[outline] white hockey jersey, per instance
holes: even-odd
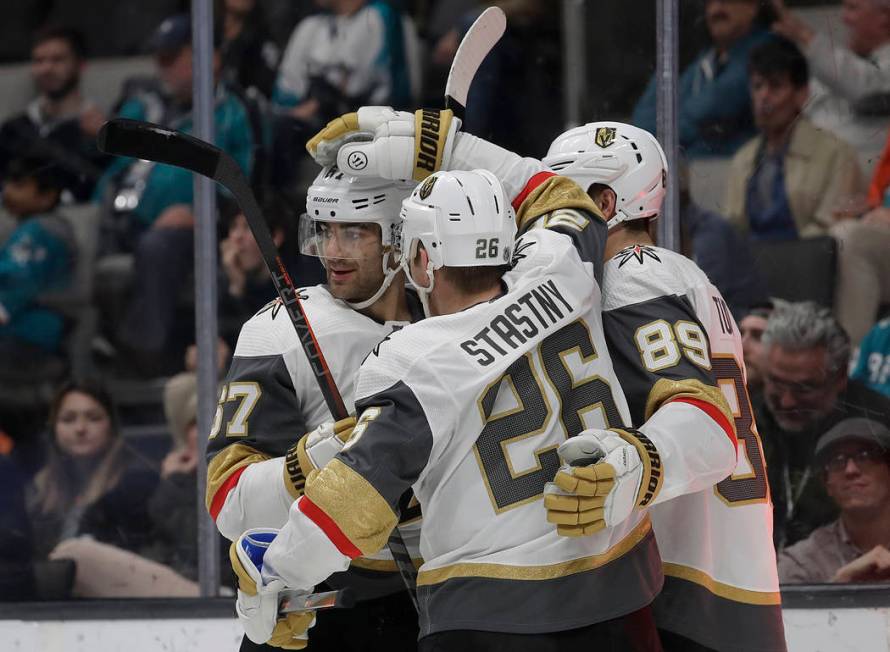
[[[380,548],[394,521],[394,503],[412,485],[424,515],[420,546],[424,561],[418,578],[421,636],[453,628],[522,633],[550,632],[581,627],[630,613],[650,603],[662,584],[660,566],[648,516],[641,509],[617,527],[582,538],[561,537],[547,520],[541,496],[559,467],[557,445],[587,427],[621,426],[630,415],[606,350],[602,329],[599,289],[591,262],[583,261],[569,236],[536,228],[517,241],[513,269],[504,278],[507,290],[501,296],[454,314],[426,319],[390,335],[361,366],[356,397],[361,419],[345,449],[313,479],[265,557],[265,565],[293,586],[307,586],[323,578],[322,556],[334,567],[340,558]],[[563,215],[563,226],[588,244],[581,251],[596,249],[600,261],[606,226],[575,212]],[[322,530],[340,553],[320,551],[318,529]]]
[[[264,307],[242,327],[229,371],[225,380],[207,449],[208,465],[207,507],[222,534],[234,541],[247,529],[257,527],[281,527],[287,520],[289,510],[295,499],[287,490],[284,481],[286,452],[305,433],[332,419],[295,329],[277,299]],[[299,289],[304,310],[348,410],[353,412],[356,374],[361,362],[380,340],[406,324],[401,322],[380,323],[352,309],[345,303],[332,296],[323,285]],[[399,529],[413,557],[418,559],[419,513],[405,514],[405,521]],[[385,548],[371,558],[354,560],[354,567],[395,573],[396,568],[389,551]],[[361,596],[402,589],[401,579],[394,575],[385,587],[376,575],[369,577],[374,585],[359,590]]]
[[[653,605],[658,626],[724,652],[785,651],[775,554],[772,542],[772,511],[762,449],[746,388],[741,341],[737,327],[721,295],[691,260],[664,248],[637,245],[623,250],[606,263],[603,288],[604,325],[616,371],[628,400],[634,425],[640,425],[650,417],[659,381],[682,383],[691,379],[718,384],[732,409],[738,440],[738,458],[736,472],[711,488],[655,505],[650,512],[664,566],[665,588]]]

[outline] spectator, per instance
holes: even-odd
[[[83,538],[68,540],[57,547],[52,558],[71,558],[76,561],[77,569],[73,593],[77,597],[101,598],[122,597],[196,597],[200,594],[197,582],[197,526],[198,504],[197,479],[196,376],[192,373],[184,373],[171,378],[164,387],[164,410],[173,439],[173,448],[162,462],[160,482],[148,501],[148,518],[146,525],[152,535],[135,551]],[[228,569],[227,554],[220,556]]]
[[[150,229],[192,230],[193,222],[189,219],[182,221],[182,214],[175,211],[164,216],[166,209],[180,204],[191,205],[193,198],[193,176],[191,172],[169,165],[117,158],[105,173],[99,185],[99,194],[110,202],[111,207],[121,220],[122,242],[117,242],[118,248],[128,251],[133,249],[138,238]],[[148,121],[188,133],[192,133],[193,56],[191,42],[191,24],[189,16],[181,14],[167,19],[158,27],[150,41],[157,68],[157,78],[132,89],[121,105],[119,117]],[[247,108],[240,98],[233,94],[223,81],[217,84],[214,108],[214,143],[233,157],[245,173],[249,174],[252,166],[254,139]],[[219,74],[221,62],[218,50],[213,61],[215,75]]]
[[[750,50],[771,37],[762,22],[764,18],[759,0],[704,0],[705,21],[714,46],[700,54],[692,64],[683,71],[679,83],[680,111],[679,116],[680,144],[688,158],[711,156],[730,156],[754,134],[747,71],[748,57]],[[654,76],[635,107],[632,120],[634,124],[655,134],[656,128],[656,91]]]
[[[809,94],[807,61],[792,42],[776,38],[753,49],[749,60],[749,72],[754,118],[760,134],[738,151],[732,161],[727,190],[726,209],[729,220],[742,231],[759,240],[786,240],[826,234],[835,222],[835,213],[849,200],[864,192],[864,182],[852,148],[832,134],[817,128],[800,115]]]
[[[43,158],[29,156],[15,159],[9,165],[3,191],[3,205],[19,223],[0,248],[0,357],[3,361],[0,377],[9,382],[30,378],[50,378],[61,374],[61,362],[57,357],[65,325],[63,315],[38,303],[38,296],[47,290],[64,288],[70,280],[75,252],[73,236],[69,224],[55,213],[61,192],[61,184],[56,174],[56,168]]]
[[[762,339],[764,355],[764,397],[754,403],[756,421],[763,444],[774,508],[774,538],[779,549],[808,535],[815,529],[836,517],[836,509],[827,498],[823,488],[817,481],[813,458],[817,438],[843,419],[865,417],[884,424],[890,423],[890,400],[847,377],[850,349],[850,339],[829,311],[811,302],[801,302],[778,307],[771,315]]]
[[[219,281],[220,335],[233,351],[242,325],[277,294],[257,243],[251,232],[246,219],[238,207],[231,202],[223,202],[223,212],[228,212],[228,236],[220,242],[221,277]],[[307,286],[324,282],[324,270],[316,258],[299,254],[295,229],[297,219],[289,205],[279,198],[273,198],[265,202],[264,213],[276,246],[296,286]]]
[[[772,0],[779,20],[772,25],[775,31],[794,41],[806,56],[815,79],[812,90],[812,98],[806,110],[807,114],[817,126],[834,132],[857,151],[863,168],[869,175],[877,160],[882,142],[888,133],[888,120],[890,116],[890,4],[885,0],[842,0],[841,16],[848,33],[847,47],[838,44],[832,35],[815,32],[809,25],[785,7],[784,0]]]
[[[272,100],[282,114],[275,123],[273,184],[284,189],[292,183],[300,160],[305,156],[304,143],[329,120],[364,105],[406,105],[410,100],[410,85],[404,48],[405,44],[400,14],[383,0],[315,0],[316,5],[325,12],[305,17],[295,28],[283,56]]]
[[[890,249],[890,135],[887,144],[871,183],[868,200],[871,209],[859,220],[846,220],[835,226],[833,233],[842,243],[838,263],[838,284],[836,294],[836,307],[840,321],[848,331],[855,345],[874,324],[878,317],[881,304],[890,302],[890,258],[887,254]]]
[[[267,98],[271,97],[281,55],[280,49],[273,39],[268,29],[264,12],[260,0],[216,0],[216,11],[222,21],[223,39],[221,49],[222,77],[231,84],[236,84],[245,90],[256,89]]]
[[[359,106],[370,104],[404,105],[411,98],[406,66],[401,18],[389,5],[379,0],[316,0],[316,4],[326,12],[307,17],[298,24],[289,42],[282,61],[273,99],[281,107],[288,108],[294,117],[318,126],[330,119]]]
[[[50,442],[46,464],[36,475],[28,494],[28,510],[34,534],[34,551],[36,559],[43,559],[62,541],[82,535],[87,535],[123,548],[136,549],[146,544],[150,533],[148,522],[147,501],[157,483],[157,475],[140,459],[129,452],[120,436],[111,399],[104,389],[92,381],[80,383],[68,383],[57,392],[50,409]]]
[[[84,201],[89,198],[107,160],[95,147],[95,137],[106,116],[87,98],[81,94],[80,77],[86,64],[83,40],[79,33],[63,27],[47,27],[36,33],[31,53],[31,75],[38,95],[22,113],[13,116],[0,125],[0,182],[8,173],[8,167],[12,159],[26,152],[34,153],[46,158],[55,166],[63,188],[75,201]]]
[[[841,421],[819,439],[815,452],[815,466],[828,494],[840,510],[840,518],[814,530],[809,537],[782,551],[777,558],[781,582],[811,583],[842,583],[887,581],[890,577],[890,451],[890,430],[879,422],[862,418],[854,418]]]
[[[683,163],[679,173],[682,247],[684,255],[690,257],[705,272],[709,279],[719,290],[736,320],[740,319],[747,307],[764,298],[767,294],[753,260],[749,245],[722,216],[702,208],[693,201],[689,191],[689,178],[688,167]]]
[[[876,324],[865,337],[859,347],[850,377],[863,383],[871,389],[890,397],[890,317]]]
[[[180,370],[183,352],[190,339],[176,334],[176,308],[179,294],[170,290],[181,287],[193,268],[194,220],[190,205],[193,199],[193,175],[186,170],[167,165],[129,159],[117,159],[107,171],[103,188],[117,213],[114,222],[119,228],[117,246],[125,251],[135,250],[134,272],[135,284],[118,336],[121,356],[139,373],[145,375],[162,375]],[[121,117],[149,120],[180,131],[191,132],[193,128],[191,109],[193,80],[190,18],[186,15],[176,15],[164,21],[153,35],[152,43],[164,92],[157,88],[143,88],[125,102],[120,111]],[[221,82],[217,86],[214,112],[215,144],[230,154],[247,173],[251,169],[254,142],[248,107]],[[218,51],[214,57],[214,71],[219,72],[220,61]]]
[[[172,569],[188,580],[197,581],[197,517],[198,501],[197,478],[197,379],[194,373],[182,373],[170,379],[164,387],[164,411],[173,440],[173,448],[163,460],[161,470],[161,482],[149,502],[149,512],[154,529],[154,545],[147,555]]]
[[[743,317],[739,320],[738,325],[742,340],[743,354],[746,371],[746,383],[751,396],[759,396],[763,388],[763,368],[764,364],[762,338],[764,332],[768,324],[768,320],[774,309],[774,301],[766,301],[759,304],[753,305]]]

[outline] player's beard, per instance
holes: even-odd
[[[333,260],[327,262],[327,269],[328,289],[333,296],[339,299],[354,303],[365,301],[374,295],[383,283],[384,275],[380,261],[363,260],[359,261],[348,261],[342,262]],[[334,270],[345,268],[349,268],[351,272],[346,279],[338,279]]]

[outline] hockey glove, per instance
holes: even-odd
[[[354,415],[336,422],[326,422],[314,430],[304,435],[286,454],[284,470],[284,482],[289,492],[295,499],[302,495],[305,487],[305,481],[310,472],[321,468],[334,458],[351,436],[356,420]]]
[[[651,441],[641,432],[629,430],[611,430],[589,429],[563,443],[558,450],[563,465],[554,478],[554,486],[548,486],[544,501],[548,521],[557,524],[558,533],[565,536],[583,536],[620,523],[627,519],[636,507],[648,505],[657,493],[661,479],[661,465],[658,453]]]
[[[265,553],[279,530],[258,528],[245,532],[230,548],[230,561],[238,579],[236,611],[249,639],[258,644],[267,642],[273,646],[294,650],[306,648],[308,641],[307,631],[314,623],[314,614],[307,612],[292,612],[279,619],[278,615],[280,592],[286,588],[284,581],[277,579],[264,583],[262,576],[262,564]]]
[[[332,121],[307,143],[307,149],[316,161],[325,166],[336,162],[342,172],[355,176],[372,176],[395,180],[413,179],[419,181],[441,169],[448,169],[448,163],[460,122],[450,110],[423,109],[412,113],[396,111],[389,107],[363,107],[353,114],[347,114]]]

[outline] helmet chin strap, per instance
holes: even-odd
[[[409,268],[409,264],[403,259],[402,266],[406,273],[406,277],[411,285],[414,287],[418,294],[425,317],[428,318],[432,316],[429,304],[429,296],[434,287],[435,280],[433,274],[434,269],[432,260],[428,260],[426,271],[429,281],[429,285],[425,287],[417,283],[413,277]]]
[[[361,310],[369,307],[379,300],[389,287],[395,276],[400,270],[399,266],[392,268],[387,265],[392,252],[388,252],[381,258],[384,275],[383,282],[376,292],[368,299],[358,302],[345,301],[353,310]]]

